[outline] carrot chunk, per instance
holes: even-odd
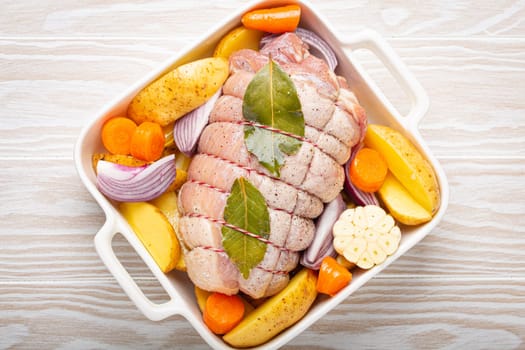
[[[136,158],[148,161],[156,161],[161,157],[165,143],[165,135],[160,125],[156,123],[147,121],[141,123],[137,128],[132,136],[130,150],[132,155]]]
[[[231,295],[231,296],[216,292],[214,292],[207,298],[203,316],[204,321],[210,330],[216,334],[225,334],[236,326],[242,319],[244,315],[244,304],[239,296],[235,295]]]
[[[350,179],[356,187],[365,192],[374,192],[378,191],[384,181],[388,171],[388,166],[384,158],[380,153],[373,149],[364,147],[358,151],[350,165]]]
[[[128,118],[122,117],[117,117],[108,120],[102,127],[101,136],[104,147],[112,154],[128,155],[130,152],[131,139],[137,127],[134,121]]]
[[[299,5],[289,5],[285,6],[266,9],[261,9],[248,12],[242,16],[241,21],[246,28],[258,30],[274,33],[294,32],[300,22],[301,9]]]

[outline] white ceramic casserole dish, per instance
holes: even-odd
[[[398,250],[382,264],[366,271],[355,272],[351,284],[331,298],[318,298],[306,316],[293,326],[257,349],[274,349],[284,345],[332,309],[421,240],[434,228],[444,215],[448,202],[448,186],[444,172],[423,141],[418,131],[418,124],[428,109],[428,98],[426,93],[387,43],[373,31],[364,31],[342,38],[307,1],[255,1],[244,7],[204,35],[201,40],[179,52],[154,71],[102,108],[82,131],[75,149],[75,165],[82,181],[106,214],[105,223],[95,237],[96,250],[102,260],[132,301],[150,319],[156,321],[178,314],[186,318],[211,347],[219,349],[231,349],[221,338],[213,334],[204,324],[194,296],[193,286],[185,274],[177,271],[164,275],[113,204],[98,191],[91,160],[92,153],[104,150],[100,140],[101,125],[109,118],[125,115],[128,104],[137,92],[171,68],[193,60],[211,55],[218,41],[228,32],[239,25],[242,14],[251,9],[272,7],[297,2],[302,8],[300,27],[312,30],[328,42],[335,51],[339,64],[336,72],[345,77],[367,113],[370,122],[391,126],[409,138],[426,157],[435,170],[440,188],[441,203],[439,210],[429,223],[413,227],[403,227],[403,236]],[[123,235],[150,269],[170,297],[168,302],[158,305],[147,298],[117,258],[112,248],[112,241],[117,232]],[[405,115],[400,115],[352,56],[352,49],[368,49],[380,59],[410,99],[410,111]]]

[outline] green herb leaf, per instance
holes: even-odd
[[[228,197],[224,211],[224,217],[225,221],[232,225],[250,232],[264,238],[268,238],[270,230],[270,219],[267,205],[264,198],[257,188],[244,178],[242,177],[235,180],[230,193]],[[222,242],[223,246],[230,259],[234,262],[246,280],[249,276],[251,269],[259,264],[264,257],[268,245],[254,237],[249,236],[223,225],[222,230],[223,237]]]
[[[304,136],[305,124],[300,102],[293,82],[277,63],[270,59],[269,63],[256,74],[249,84],[244,95],[243,104],[243,115],[246,120],[252,121],[299,136]],[[292,137],[264,129],[252,126],[245,126],[244,130],[246,147],[253,154],[258,158],[259,162],[273,174],[279,176],[286,155],[294,155],[299,149],[302,142]]]

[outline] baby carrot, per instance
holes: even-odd
[[[235,295],[231,295],[231,296],[216,292],[214,292],[207,298],[203,316],[204,321],[210,330],[216,334],[225,334],[236,326],[242,319],[244,315],[244,304],[239,296]]]
[[[164,132],[159,124],[145,121],[141,123],[136,129],[132,137],[130,149],[132,155],[136,158],[148,161],[156,161],[161,157],[165,143],[165,137]]]
[[[101,136],[104,147],[111,153],[114,154],[128,155],[130,152],[131,139],[137,127],[134,121],[128,118],[122,117],[116,117],[108,120],[102,127]]]
[[[378,191],[384,181],[388,171],[388,166],[382,155],[374,149],[368,148],[361,148],[356,154],[350,165],[350,179],[355,186],[361,190],[367,192],[374,192]]]
[[[248,12],[242,16],[241,21],[246,28],[258,30],[273,33],[294,32],[300,22],[301,9],[299,5],[289,5],[287,6],[278,7],[267,9],[261,9]]]
[[[317,282],[317,291],[320,293],[327,294],[333,296],[343,288],[347,286],[352,279],[352,274],[346,268],[341,265],[331,256],[327,256],[322,261]]]

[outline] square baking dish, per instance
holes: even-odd
[[[216,45],[223,36],[239,25],[242,14],[256,8],[265,8],[297,3],[302,7],[300,27],[312,30],[325,40],[334,50],[339,63],[336,73],[345,77],[367,113],[369,122],[391,126],[409,138],[428,160],[434,169],[440,188],[440,208],[431,221],[422,225],[402,228],[403,235],[398,250],[383,263],[367,271],[359,270],[353,271],[353,282],[332,298],[319,297],[304,318],[257,349],[276,349],[287,343],[348,297],[355,291],[425,237],[442,219],[448,203],[448,186],[444,172],[420,136],[417,125],[425,114],[429,103],[426,93],[389,45],[375,32],[367,30],[344,37],[335,31],[307,1],[253,1],[209,31],[195,44],[186,47],[102,108],[82,131],[75,148],[75,164],[81,181],[104,211],[107,220],[95,237],[95,247],[101,259],[135,305],[151,320],[156,321],[178,314],[186,318],[209,345],[217,349],[233,349],[219,337],[213,334],[204,324],[194,296],[193,285],[184,273],[177,271],[166,274],[162,272],[112,203],[96,188],[96,176],[92,168],[91,154],[104,150],[99,137],[102,124],[109,118],[125,115],[128,105],[137,92],[169,70],[196,59],[211,56]],[[122,234],[153,273],[171,299],[167,302],[158,305],[147,298],[117,258],[112,248],[112,240],[117,233]],[[409,98],[410,108],[406,115],[401,115],[387,99],[353,56],[352,51],[357,49],[367,49],[382,62]]]

